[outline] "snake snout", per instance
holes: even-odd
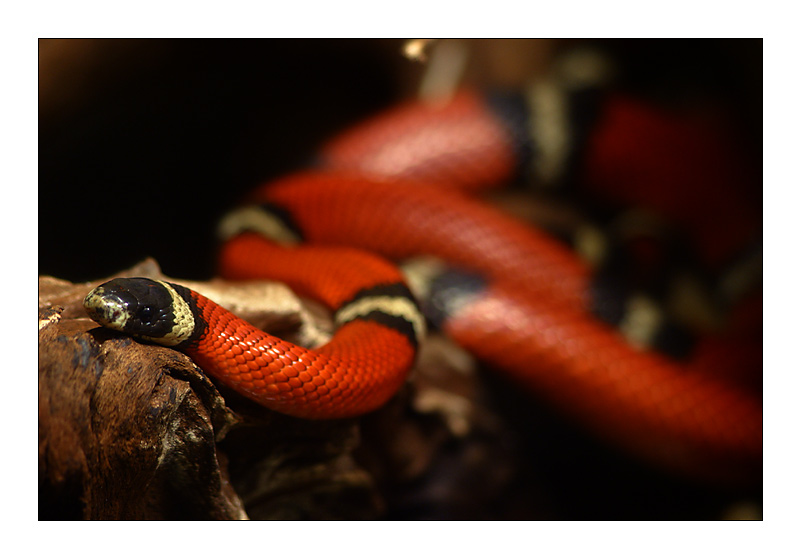
[[[84,308],[91,319],[97,322],[103,326],[117,330],[123,329],[129,315],[127,308],[127,303],[117,296],[112,293],[107,292],[104,286],[99,286],[91,291],[84,300]]]

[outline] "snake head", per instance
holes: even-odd
[[[183,341],[191,335],[194,325],[191,309],[171,284],[147,278],[116,278],[99,286],[91,291],[84,300],[84,307],[89,317],[101,325],[133,336],[164,345],[173,346]]]

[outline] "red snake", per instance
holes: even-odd
[[[651,350],[634,348],[613,328],[590,313],[592,268],[558,240],[466,194],[510,182],[520,169],[524,142],[480,94],[464,91],[442,105],[409,102],[339,136],[321,151],[319,169],[290,175],[255,190],[245,207],[222,223],[227,239],[220,252],[220,275],[232,279],[272,278],[324,303],[334,311],[339,327],[331,342],[314,350],[302,348],[260,331],[193,291],[166,282],[114,280],[87,295],[86,308],[97,322],[184,350],[210,376],[271,409],[294,416],[319,419],[359,415],[379,408],[399,389],[412,365],[425,328],[398,269],[390,262],[431,254],[461,275],[478,279],[452,303],[445,303],[436,322],[443,332],[481,360],[547,400],[609,441],[678,471],[723,477],[734,471],[752,475],[760,466],[762,447],[761,397],[734,381],[737,367],[753,366],[753,359],[743,358],[750,346],[732,345],[716,336],[699,341],[689,361],[674,360]],[[634,102],[608,101],[601,124],[588,141],[583,164],[585,189],[607,189],[616,200],[653,205],[692,234],[699,252],[710,260],[721,261],[754,225],[744,202],[725,201],[716,228],[707,217],[677,202],[686,199],[683,190],[655,201],[637,181],[681,179],[670,158],[663,164],[635,138],[648,122],[662,124],[660,140],[669,147],[669,133],[679,133],[682,123],[662,118]],[[193,315],[193,326],[185,331],[174,325],[179,316]],[[137,309],[146,309],[145,328],[131,326]],[[156,325],[151,316],[158,305],[168,326]]]

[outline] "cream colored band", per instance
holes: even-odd
[[[528,88],[527,95],[528,102],[531,109],[530,133],[536,149],[535,168],[536,173],[546,186],[552,184],[560,178],[563,173],[570,147],[570,138],[566,99],[564,89],[554,80],[545,79],[534,83]]]
[[[638,295],[628,299],[624,320],[619,324],[619,329],[633,347],[644,349],[651,347],[655,335],[663,321],[663,314],[655,302],[644,296]]]
[[[401,317],[411,324],[418,341],[423,340],[426,332],[425,321],[415,304],[406,297],[376,296],[361,298],[339,309],[335,316],[337,327],[356,318],[366,316],[375,310],[391,316]]]
[[[279,218],[258,206],[245,206],[228,213],[222,220],[218,228],[218,235],[222,240],[226,240],[246,231],[256,232],[273,241],[283,244],[296,244],[302,240],[282,222]]]
[[[153,280],[165,287],[172,297],[173,302],[172,306],[174,317],[173,327],[171,332],[159,338],[153,338],[145,336],[140,337],[159,343],[163,345],[174,346],[186,341],[193,334],[195,323],[193,314],[189,305],[172,286],[165,282],[158,280]]]

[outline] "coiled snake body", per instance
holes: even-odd
[[[537,153],[535,142],[527,139],[531,116],[514,99],[482,96],[466,90],[440,106],[410,102],[340,136],[321,151],[319,169],[290,175],[258,188],[244,206],[227,217],[220,228],[227,239],[220,252],[220,275],[233,279],[273,278],[332,308],[339,329],[330,343],[314,350],[301,348],[258,330],[202,296],[181,286],[144,279],[117,279],[96,289],[86,297],[86,309],[99,323],[184,350],[212,377],[275,411],[306,418],[332,418],[363,414],[382,406],[403,383],[425,331],[425,323],[398,269],[391,263],[422,255],[433,255],[445,266],[420,296],[423,308],[431,309],[429,319],[476,357],[542,396],[598,434],[631,451],[680,471],[710,474],[721,469],[753,471],[761,464],[762,416],[760,396],[729,380],[727,368],[753,362],[736,358],[743,346],[731,348],[713,337],[698,341],[686,359],[674,359],[647,348],[634,348],[614,327],[593,315],[593,268],[560,241],[464,193],[510,182]],[[709,226],[680,209],[672,215],[697,234],[699,251],[716,257],[730,236],[701,235]],[[467,287],[454,287],[457,278],[467,279]],[[633,199],[643,194],[632,186]]]

